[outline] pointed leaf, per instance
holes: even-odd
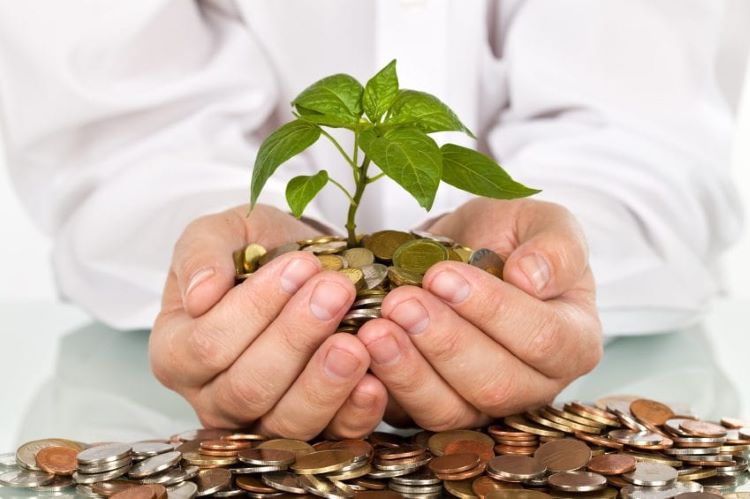
[[[316,114],[329,115],[356,124],[362,113],[362,99],[363,87],[354,77],[344,74],[337,74],[322,79],[303,90],[292,103],[301,115],[310,114]]]
[[[417,128],[396,128],[388,131],[379,137],[375,129],[365,130],[360,136],[360,146],[367,156],[388,176],[397,182],[413,196],[421,206],[428,210],[432,207],[434,199],[440,180],[442,165],[442,160],[439,149],[433,139]]]
[[[427,133],[443,131],[462,131],[474,138],[473,133],[463,125],[454,112],[445,104],[436,97],[430,94],[413,90],[400,90],[398,96],[392,106],[390,115],[385,122],[389,124],[407,124],[412,125]]]
[[[320,135],[320,129],[316,125],[300,120],[295,120],[284,125],[268,136],[260,146],[253,169],[251,184],[251,208],[255,205],[260,194],[269,177],[273,174],[280,165],[301,152],[317,141]]]
[[[453,144],[445,144],[441,149],[443,159],[442,180],[460,189],[482,196],[499,199],[511,199],[525,197],[540,192],[539,190],[527,187],[513,180],[502,167],[489,157],[474,150]]]
[[[300,218],[306,207],[325,185],[328,181],[328,175],[327,171],[323,170],[314,175],[308,176],[298,176],[291,179],[287,185],[286,192],[286,199],[291,210],[295,217]]]
[[[398,94],[398,79],[396,71],[396,60],[394,59],[367,82],[365,86],[363,97],[363,108],[369,119],[374,123],[378,122],[382,116],[391,106],[395,100]]]
[[[335,128],[345,128],[353,130],[357,127],[357,121],[348,116],[338,116],[327,114],[322,114],[312,111],[307,110],[298,106],[297,108],[300,112],[298,116],[299,119],[315,124]]]

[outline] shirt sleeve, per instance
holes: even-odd
[[[0,7],[0,116],[5,134],[11,176],[26,207],[42,228],[54,238],[53,264],[61,296],[82,306],[98,319],[118,328],[148,328],[156,317],[173,244],[184,226],[197,216],[247,202],[252,161],[263,137],[286,118],[275,115],[278,92],[272,67],[259,44],[234,11],[220,3],[176,0],[88,1],[50,2],[34,0]],[[260,201],[286,210],[283,181],[270,179]],[[303,155],[284,166],[289,174],[313,174]],[[329,223],[312,204],[306,216]]]
[[[507,65],[509,104],[489,133],[489,149],[521,181],[544,190],[538,197],[567,206],[583,225],[590,246],[591,264],[598,285],[598,302],[606,334],[643,333],[676,329],[696,320],[721,286],[718,263],[722,252],[736,238],[741,226],[740,206],[728,172],[732,116],[717,86],[715,67],[724,2],[715,0],[665,0],[579,1],[528,0],[513,13],[503,37],[502,55]]]

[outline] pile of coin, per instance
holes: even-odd
[[[388,291],[403,285],[421,286],[423,276],[431,266],[439,262],[449,260],[458,261],[476,266],[502,279],[504,260],[493,251],[488,249],[472,250],[456,243],[452,239],[422,231],[405,232],[390,230],[384,230],[360,237],[359,247],[349,248],[345,239],[337,236],[326,236],[290,243],[268,250],[259,244],[253,243],[233,253],[236,272],[236,283],[242,282],[260,267],[283,254],[294,251],[307,251],[316,255],[324,269],[342,273],[352,281],[358,296],[338,328],[339,332],[356,332],[360,326],[369,320],[380,317],[381,304]]]
[[[408,437],[377,432],[361,440],[307,442],[225,430],[193,430],[163,440],[128,444],[112,443],[87,445],[63,439],[47,439],[26,443],[14,454],[0,455],[0,485],[71,497],[143,498],[248,497],[257,499],[310,495],[331,499],[388,498],[432,499],[447,495],[465,499],[516,499],[585,498],[704,499],[720,497],[748,499],[750,492],[737,492],[749,479],[747,456],[750,451],[750,424],[728,417],[718,422],[704,421],[659,401],[614,395],[591,404],[575,401],[508,416],[481,430],[419,431]]]

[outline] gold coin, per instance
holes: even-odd
[[[406,242],[414,239],[413,235],[402,231],[384,230],[372,234],[366,239],[363,242],[366,248],[373,252],[374,256],[378,259],[388,261],[392,259],[395,252],[399,246]]]
[[[342,257],[338,255],[332,254],[321,254],[316,256],[320,262],[324,270],[338,271],[344,268],[348,267],[347,261]]]
[[[303,251],[311,252],[317,255],[326,254],[335,254],[339,253],[344,250],[347,246],[346,241],[330,241],[330,242],[315,244],[304,247]]]
[[[524,432],[534,434],[539,436],[557,438],[561,438],[565,435],[563,432],[550,429],[540,425],[533,423],[529,421],[521,415],[512,415],[504,418],[504,423],[511,427]]]
[[[272,249],[268,251],[258,259],[258,266],[262,266],[266,264],[277,257],[289,252],[296,251],[300,250],[300,245],[296,243],[287,243]]]
[[[469,479],[454,481],[448,481],[444,482],[445,489],[452,495],[461,499],[473,499],[479,497],[474,492],[472,488],[472,483],[475,481],[474,477]]]
[[[244,262],[244,249],[238,249],[233,252],[233,261],[236,275],[241,275],[247,273],[245,269]]]
[[[306,475],[311,474],[333,473],[344,469],[351,465],[355,462],[356,457],[351,451],[342,449],[332,449],[312,452],[303,456],[299,456],[296,461],[291,467],[297,473]]]
[[[495,443],[493,439],[485,433],[469,430],[451,430],[437,433],[431,436],[428,441],[428,446],[433,455],[438,456],[442,456],[447,445],[454,441],[463,440],[477,441],[493,448]]]
[[[471,248],[464,246],[457,245],[450,249],[454,252],[459,255],[459,256],[464,263],[468,263],[473,252]]]
[[[448,260],[448,250],[441,243],[426,239],[420,239],[407,242],[398,247],[393,256],[393,263],[395,267],[419,274],[423,274],[433,265],[442,261]]]
[[[309,454],[315,451],[314,447],[306,442],[300,440],[290,439],[271,439],[263,442],[256,446],[257,449],[267,449],[288,450],[295,454],[296,458]]]
[[[358,248],[351,248],[344,251],[342,255],[346,260],[350,267],[357,267],[357,268],[372,264],[374,263],[374,256],[373,252],[366,248],[356,247]]]
[[[388,267],[388,277],[391,287],[397,287],[405,285],[422,286],[422,275],[395,267]]]
[[[232,457],[223,457],[209,456],[195,452],[186,452],[182,454],[182,459],[189,464],[203,468],[229,466],[237,462],[236,456]]]
[[[464,262],[464,261],[461,255],[453,248],[447,248],[448,252],[448,259],[449,261],[453,261]]]
[[[243,267],[246,273],[254,272],[258,267],[260,258],[267,253],[266,248],[259,244],[255,243],[251,243],[244,248],[243,255]]]
[[[339,273],[343,274],[351,281],[354,286],[356,290],[362,290],[366,285],[364,273],[360,269],[354,268],[346,268],[338,271]]]

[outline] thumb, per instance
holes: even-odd
[[[503,273],[504,280],[523,290],[529,294],[543,300],[558,297],[578,284],[584,276],[588,268],[588,249],[583,232],[572,214],[567,209],[552,203],[538,202],[529,204],[527,209],[520,210],[516,224],[519,244],[511,253],[506,261]]]
[[[224,212],[199,218],[188,225],[175,246],[172,263],[172,270],[176,278],[177,285],[174,291],[180,296],[169,297],[173,300],[180,300],[185,311],[192,317],[198,317],[210,309],[234,286],[235,270],[232,253],[246,244],[246,230],[245,223],[235,211],[229,210]]]

